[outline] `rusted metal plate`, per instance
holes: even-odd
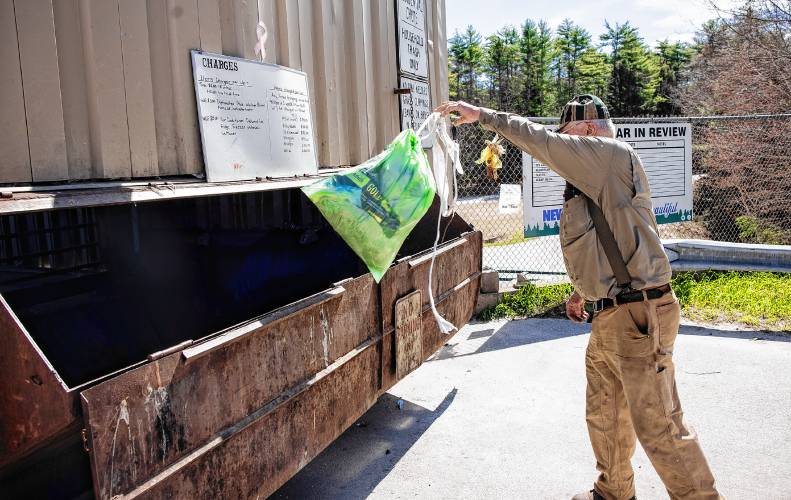
[[[68,428],[76,425],[78,416],[78,404],[76,395],[68,389],[25,330],[4,299],[0,295],[0,468],[41,445]]]
[[[398,298],[416,290],[422,291],[422,334],[424,359],[432,354],[448,340],[448,336],[440,332],[429,306],[428,293],[428,271],[430,266],[431,250],[403,259],[386,273],[380,283],[380,292],[382,304],[382,327],[385,337],[382,344],[382,391],[386,390],[399,380],[397,370],[395,338],[395,303]],[[435,263],[433,280],[435,301],[439,312],[449,321],[460,328],[471,318],[479,290],[482,252],[482,235],[478,230],[466,234],[439,247]]]
[[[96,496],[104,499],[126,494],[189,457],[226,430],[234,428],[300,384],[326,369],[356,346],[369,342],[377,333],[377,311],[375,282],[369,274],[343,283],[341,288],[310,297],[179,352],[161,358],[82,392],[83,406],[92,449],[91,456]],[[304,460],[304,451],[295,446],[291,455],[287,447],[251,454],[243,459],[264,462],[271,460],[284,467]],[[245,481],[268,481],[262,476],[248,478],[219,475],[215,479],[242,488]],[[376,380],[377,369],[371,367],[371,376]],[[209,453],[209,462],[215,463],[214,453]],[[264,437],[262,442],[275,437]]]
[[[439,247],[434,266],[433,282],[435,298],[454,287],[472,275],[481,271],[482,238],[479,230],[462,235],[457,239],[446,243]],[[380,282],[382,301],[382,324],[384,333],[394,329],[394,304],[397,299],[414,290],[421,290],[424,306],[428,305],[428,273],[430,265],[431,248],[425,252],[401,260],[387,272]]]
[[[415,369],[423,362],[422,318],[422,298],[421,291],[417,290],[396,301],[395,310],[396,374],[399,380]]]

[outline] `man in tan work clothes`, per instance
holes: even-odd
[[[623,500],[635,498],[634,476],[630,461],[638,438],[672,499],[719,499],[712,474],[694,433],[685,425],[674,378],[672,352],[679,325],[679,304],[669,285],[672,272],[658,235],[647,178],[640,160],[628,144],[614,139],[614,129],[605,105],[593,95],[578,96],[566,105],[557,133],[522,117],[458,102],[446,103],[436,109],[444,114],[459,113],[455,124],[480,122],[483,127],[498,133],[558,173],[567,183],[560,228],[560,240],[566,268],[575,290],[567,304],[567,316],[576,321],[588,320],[583,301],[594,302],[591,336],[586,354],[586,419],[599,474],[592,491],[576,495],[573,500]]]

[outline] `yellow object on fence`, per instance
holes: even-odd
[[[505,153],[504,147],[501,144],[502,139],[497,135],[491,140],[487,140],[485,148],[481,152],[479,160],[474,163],[479,164],[485,164],[488,177],[495,181],[499,178],[497,172],[502,166],[501,156]]]

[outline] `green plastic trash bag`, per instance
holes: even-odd
[[[426,155],[414,130],[408,129],[398,135],[383,152],[361,165],[342,174],[337,174],[302,188],[304,192],[336,231],[365,263],[378,283],[395,258],[405,239],[431,206],[436,190],[434,178]]]

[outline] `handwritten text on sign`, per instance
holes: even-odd
[[[401,88],[408,88],[412,92],[408,94],[403,94],[400,96],[401,112],[401,126],[402,130],[409,128],[418,129],[429,115],[431,111],[430,90],[429,84],[413,79],[401,76],[400,81]]]
[[[425,78],[428,78],[428,62],[426,46],[425,17],[425,0],[397,0],[398,20],[397,26],[399,45],[399,71]]]
[[[517,214],[519,211],[521,203],[521,186],[518,184],[500,184],[500,191],[498,203],[498,214]]]
[[[193,69],[207,180],[211,182],[252,179],[269,176],[280,177],[316,173],[317,169],[307,79],[304,73],[273,65],[192,50]]]

